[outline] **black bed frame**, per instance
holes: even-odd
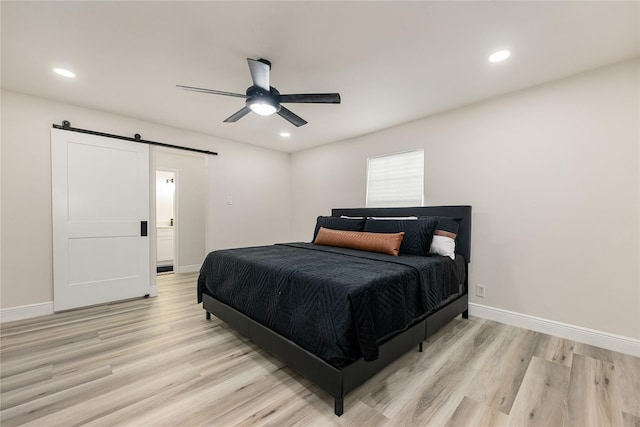
[[[335,414],[339,416],[343,414],[344,406],[343,400],[345,395],[356,388],[399,357],[417,346],[422,352],[422,342],[461,313],[463,318],[468,318],[468,265],[471,253],[471,206],[432,206],[428,207],[398,208],[362,208],[332,209],[332,215],[393,217],[418,216],[442,216],[460,219],[459,232],[456,241],[456,252],[464,256],[467,262],[467,272],[465,280],[464,294],[427,316],[416,321],[413,325],[379,345],[379,358],[366,363],[362,358],[341,369],[338,369],[284,337],[207,294],[203,294],[203,307],[206,311],[207,320],[213,314],[287,365],[290,368],[313,382],[335,398]]]

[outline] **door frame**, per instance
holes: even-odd
[[[198,153],[179,151],[171,147],[154,147],[153,175],[155,180],[155,170],[161,170],[170,171],[176,173],[176,194],[175,199],[176,219],[176,226],[174,230],[179,238],[187,235],[192,229],[185,230],[185,217],[180,215],[180,209],[185,214],[189,214],[190,206],[185,205],[188,201],[188,195],[193,184],[190,180],[188,170],[184,169],[179,160],[163,160],[163,165],[158,165],[157,159],[159,154],[165,154],[179,158],[194,159],[202,163],[203,180],[198,182],[204,193],[202,228],[204,236],[203,257],[197,261],[197,269],[193,269],[191,264],[185,265],[185,255],[188,251],[184,243],[175,238],[175,249],[176,261],[174,267],[174,274],[184,274],[198,272],[204,258],[209,251],[207,244],[208,240],[210,199],[209,189],[211,188],[211,173],[209,156]],[[155,233],[156,227],[156,204],[155,189],[152,193],[153,201],[153,208],[152,219],[154,223],[154,240],[156,239]],[[153,270],[155,271],[157,265],[153,262]],[[157,241],[154,241],[154,252],[157,245]],[[157,254],[153,252],[153,256],[157,259]]]

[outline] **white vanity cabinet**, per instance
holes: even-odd
[[[157,228],[157,265],[161,266],[166,265],[172,265],[174,257],[174,227],[170,226],[161,226]]]

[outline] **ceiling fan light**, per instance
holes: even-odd
[[[270,103],[262,102],[254,102],[256,103],[251,103],[249,106],[250,109],[257,114],[264,116],[268,116],[273,114],[277,112],[277,108],[271,104]]]

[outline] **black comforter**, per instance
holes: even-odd
[[[459,292],[459,285],[464,279],[456,263],[447,257],[435,256],[393,256],[347,249],[313,245],[308,243],[293,243],[268,246],[214,251],[208,255],[201,269],[198,281],[198,302],[202,301],[202,293],[206,293],[241,312],[339,368],[361,357],[367,360],[375,360],[378,355],[378,343],[386,337],[405,329],[438,307],[442,301]]]

